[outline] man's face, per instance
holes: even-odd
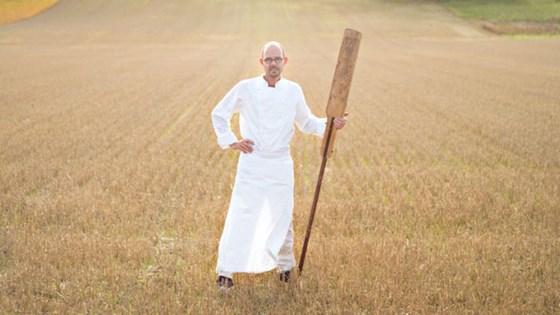
[[[276,78],[280,77],[284,66],[287,61],[287,59],[283,54],[282,50],[276,46],[269,46],[263,53],[262,59],[261,57],[260,62],[263,66],[265,71],[266,76],[272,78]]]

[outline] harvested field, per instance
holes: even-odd
[[[0,27],[0,309],[0,313],[422,313],[559,313],[560,305],[560,39],[516,40],[499,38],[453,16],[433,3],[393,4],[380,1],[178,1],[67,1],[31,19]],[[277,282],[274,273],[236,277],[236,288],[226,296],[220,296],[214,284],[217,247],[233,182],[237,154],[217,147],[210,120],[210,110],[238,80],[262,73],[258,61],[261,45],[271,39],[284,43],[289,60],[284,76],[300,83],[315,114],[324,112],[342,35],[346,26],[362,31],[363,37],[348,107],[351,114],[347,128],[337,135],[337,150],[328,165],[304,273],[286,286]],[[320,162],[320,139],[295,134],[292,147],[296,175],[295,252],[298,257]]]

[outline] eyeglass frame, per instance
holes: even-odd
[[[279,64],[285,60],[285,57],[284,57],[276,56],[278,57],[270,58],[272,57],[268,57],[264,59],[263,58],[263,63],[267,65],[271,65],[272,63],[273,62],[278,65]]]

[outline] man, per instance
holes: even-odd
[[[212,111],[212,120],[219,145],[224,149],[230,148],[241,151],[237,169],[237,173],[223,232],[220,240],[217,267],[218,278],[217,283],[221,290],[233,286],[233,273],[261,273],[277,268],[281,281],[288,282],[290,273],[295,264],[293,249],[293,231],[292,224],[294,177],[293,172],[293,162],[290,155],[290,142],[294,132],[294,124],[304,133],[316,135],[322,137],[326,127],[326,119],[319,119],[312,114],[305,101],[302,89],[298,84],[281,77],[282,71],[288,60],[281,45],[276,42],[269,42],[263,46],[260,62],[264,69],[264,75],[242,81],[235,85]],[[237,138],[230,128],[230,120],[234,113],[239,113],[241,140]],[[347,121],[343,116],[334,120],[334,127],[341,130]]]

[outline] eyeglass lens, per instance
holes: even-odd
[[[273,60],[276,64],[278,64],[283,61],[283,58],[281,57],[275,57],[274,59],[272,58],[265,58],[264,61],[266,64],[271,64]]]

